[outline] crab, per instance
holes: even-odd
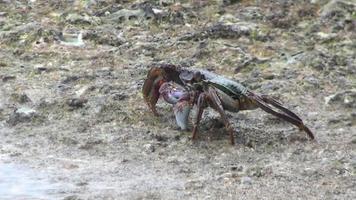
[[[188,120],[191,109],[196,105],[197,111],[193,119],[192,139],[195,140],[197,137],[198,128],[205,108],[210,107],[217,111],[220,115],[225,127],[229,134],[231,144],[235,145],[234,132],[225,111],[233,112],[237,112],[245,110],[253,110],[259,108],[298,127],[301,130],[305,132],[311,140],[315,139],[314,135],[310,129],[305,125],[300,117],[284,106],[277,100],[270,96],[261,94],[260,96],[238,82],[206,70],[200,69],[190,69],[168,64],[161,65],[152,67],[149,71],[143,85],[143,96],[146,103],[155,116],[159,116],[156,108],[157,100],[161,97],[168,103],[173,105],[173,109],[177,124],[182,130],[188,130]]]

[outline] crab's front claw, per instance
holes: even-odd
[[[142,91],[144,99],[147,104],[152,111],[155,115],[158,115],[156,108],[156,104],[160,96],[160,94],[159,90],[163,83],[170,81],[173,81],[179,84],[183,84],[179,78],[180,68],[176,66],[172,65],[164,64],[166,65],[155,66],[157,67],[152,67],[148,73],[147,76],[146,80],[144,82]]]
[[[191,106],[188,100],[180,100],[175,104],[174,108],[173,108],[176,120],[177,125],[183,130],[187,130],[188,128],[188,119],[191,108]]]
[[[161,95],[166,102],[174,105],[174,107],[173,108],[177,124],[182,130],[187,130],[188,126],[188,119],[191,108],[190,101],[190,96],[189,92],[185,90],[186,89],[174,82],[165,82],[167,83],[163,83],[159,90],[160,95]]]
[[[189,92],[188,92],[181,86],[173,82],[164,82],[159,89],[159,93],[167,103],[174,104],[178,103],[179,100],[188,100],[189,98]]]
[[[162,72],[161,68],[157,67],[154,67],[150,69],[150,70],[145,81],[144,82],[142,91],[144,99],[147,104],[152,111],[155,115],[158,115],[156,108],[156,104],[160,96],[159,89],[164,82],[165,82],[164,75]]]

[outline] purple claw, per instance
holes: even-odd
[[[166,82],[160,87],[159,92],[166,102],[167,102],[174,105],[174,108],[173,108],[176,119],[177,124],[182,130],[186,130],[188,127],[188,119],[191,108],[191,106],[189,102],[190,97],[189,92],[187,92],[184,88],[179,85],[172,82]]]
[[[186,90],[182,87],[178,85],[171,82],[167,82],[163,84],[162,85],[159,90],[160,95],[161,94],[165,101],[171,104],[175,104],[178,103],[179,100],[188,99],[189,99],[189,93],[185,91]]]
[[[176,104],[175,105],[173,110],[176,118],[177,125],[183,130],[187,130],[188,126],[188,119],[191,108],[189,101],[183,100],[184,101],[180,101]]]

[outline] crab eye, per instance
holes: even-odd
[[[179,76],[182,81],[185,82],[189,82],[193,80],[194,76],[195,75],[191,72],[187,71],[182,71]]]
[[[194,79],[196,82],[200,82],[202,80],[202,76],[201,72],[198,71],[194,73]]]

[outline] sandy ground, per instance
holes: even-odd
[[[87,1],[0,1],[0,171],[0,186],[11,190],[0,189],[0,196],[7,199],[262,199],[356,199],[356,126],[355,4],[351,1],[239,1],[182,1],[181,5],[168,1]],[[259,110],[228,114],[235,130],[236,145],[230,146],[228,135],[215,111],[209,109],[205,112],[197,141],[192,142],[190,131],[179,131],[171,106],[160,100],[157,107],[162,117],[154,117],[143,101],[141,90],[143,82],[150,67],[162,63],[169,63],[186,67],[208,69],[242,83],[256,92],[270,94],[280,99],[286,106],[300,115],[316,136],[316,142],[309,141],[306,135],[293,126]]]

